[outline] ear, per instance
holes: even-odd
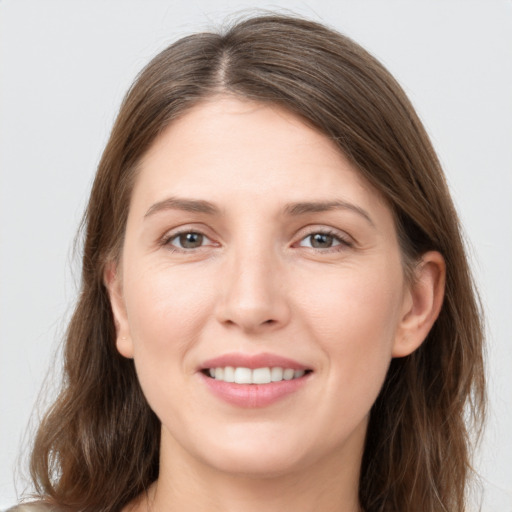
[[[398,328],[392,354],[393,357],[403,357],[409,355],[423,343],[439,314],[443,302],[445,286],[446,268],[443,256],[438,251],[430,251],[423,255],[415,268],[412,280],[405,293],[401,319]]]
[[[106,265],[104,273],[104,284],[107,289],[113,314],[116,332],[116,346],[119,353],[127,358],[133,358],[133,345],[130,333],[125,304],[122,289],[122,276],[118,264],[111,261]]]

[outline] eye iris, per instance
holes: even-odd
[[[199,233],[184,233],[179,236],[179,240],[181,247],[186,248],[196,248],[201,246],[203,241],[203,236]]]
[[[332,247],[333,243],[333,236],[327,234],[317,233],[312,235],[311,236],[311,246],[314,248],[327,248]]]

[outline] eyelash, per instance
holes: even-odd
[[[160,245],[164,246],[172,252],[187,253],[191,253],[192,251],[196,251],[204,247],[203,245],[196,248],[182,248],[176,246],[170,243],[176,239],[183,235],[198,235],[211,242],[210,238],[200,231],[191,229],[185,229],[180,231],[169,234],[164,236],[160,242]]]
[[[322,253],[331,252],[338,252],[354,246],[353,242],[346,236],[341,235],[338,231],[327,229],[315,229],[317,230],[312,230],[300,238],[301,239],[292,246],[295,247],[308,247],[316,252]],[[180,231],[172,233],[163,237],[159,244],[168,248],[171,252],[188,253],[202,249],[205,245],[202,245],[196,248],[184,248],[175,246],[171,242],[183,235],[198,235],[211,242],[210,238],[199,230],[185,229]],[[317,248],[310,246],[299,245],[305,240],[314,236],[315,235],[321,235],[331,237],[337,244],[327,248]],[[214,243],[213,243],[210,245],[219,245]]]
[[[305,247],[300,245],[301,242],[316,235],[321,235],[331,237],[337,244],[327,248],[317,248],[309,246],[310,249],[312,249],[316,252],[322,253],[331,252],[338,252],[343,250],[347,248],[353,247],[353,242],[349,239],[347,235],[343,235],[339,232],[334,230],[328,229],[317,229],[311,231],[301,238],[298,243],[300,247]]]

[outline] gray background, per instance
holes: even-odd
[[[37,396],[49,367],[53,368],[46,395],[51,397],[58,377],[58,349],[72,305],[79,276],[77,259],[72,256],[72,242],[100,155],[124,92],[143,65],[172,41],[191,32],[217,26],[227,15],[257,6],[277,10],[286,9],[328,23],[358,41],[380,59],[404,86],[423,120],[439,154],[471,245],[472,261],[488,315],[488,368],[490,391],[490,416],[484,442],[475,462],[485,489],[483,511],[512,511],[512,223],[512,2],[508,0],[389,0],[241,2],[224,0],[159,1],[153,0],[0,0],[0,499],[0,509],[14,503],[27,482],[17,468],[23,466],[30,438],[29,417],[34,423],[47,400]]]

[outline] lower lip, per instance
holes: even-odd
[[[271,405],[300,390],[309,379],[311,372],[299,378],[264,384],[244,384],[230,383],[209,377],[201,373],[200,374],[208,388],[215,396],[232,405],[245,408],[259,408]]]

